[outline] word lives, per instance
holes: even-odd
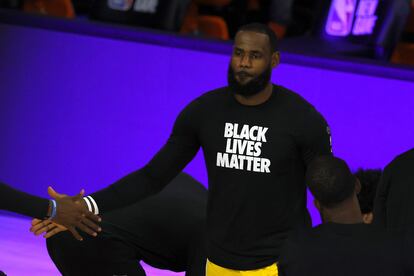
[[[220,167],[257,172],[264,173],[271,173],[270,168],[271,162],[269,159],[261,157],[262,151],[262,145],[267,142],[266,133],[269,129],[267,127],[257,126],[250,126],[245,124],[241,126],[236,123],[225,123],[224,133],[224,137],[226,140],[226,145],[225,152],[217,152],[217,160],[216,165]]]

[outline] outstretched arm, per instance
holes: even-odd
[[[142,199],[161,191],[170,181],[182,171],[189,162],[193,159],[200,147],[199,137],[198,136],[200,125],[200,109],[197,100],[189,105],[181,112],[176,121],[172,132],[167,142],[145,167],[128,175],[106,188],[91,195],[85,199],[90,209],[96,214],[105,212],[130,205]]]

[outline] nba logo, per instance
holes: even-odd
[[[334,0],[331,5],[325,29],[328,34],[334,36],[346,36],[350,34],[352,27],[355,12],[356,8],[357,0]]]
[[[114,10],[123,11],[127,11],[132,7],[133,1],[134,0],[108,0],[107,3],[109,8],[113,9]]]

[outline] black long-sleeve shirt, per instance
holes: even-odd
[[[385,168],[380,182],[377,189],[376,198],[374,202],[374,223],[385,226],[390,229],[399,229],[403,230],[409,227],[414,229],[414,149],[412,149],[398,156]]]
[[[306,192],[304,180],[306,166],[317,154],[331,154],[329,129],[324,119],[313,107],[297,94],[280,86],[274,86],[272,95],[265,103],[254,106],[241,105],[226,88],[221,88],[202,95],[187,106],[177,118],[171,135],[166,144],[145,167],[129,175],[105,189],[91,195],[96,201],[101,212],[107,211],[131,204],[143,198],[159,191],[187,165],[201,147],[203,151],[208,172],[209,190],[207,214],[208,258],[213,262],[224,267],[241,270],[255,269],[272,264],[277,260],[280,248],[288,233],[294,226],[309,224],[309,216],[306,210]]]
[[[46,217],[49,205],[49,200],[25,193],[26,192],[19,191],[5,184],[0,183],[0,209],[9,211],[36,218],[42,219]]]
[[[413,254],[414,249],[413,244],[412,234],[405,236],[397,232],[388,232],[383,229],[374,227],[373,225],[361,224],[348,224],[326,223],[311,229],[305,229],[292,233],[287,240],[282,251],[278,265],[279,269],[279,275],[284,276],[329,276],[333,275],[342,276],[367,276],[390,275],[396,276],[413,275],[414,271]]]

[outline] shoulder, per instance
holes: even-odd
[[[309,108],[313,108],[313,107],[309,102],[296,92],[293,91],[283,86],[277,85],[275,85],[276,93],[278,94],[279,98],[282,98],[283,102],[290,107],[301,108],[307,109]]]
[[[404,171],[412,172],[411,171],[414,166],[414,148],[412,149],[401,154],[397,156],[384,168],[384,172],[383,173],[384,175],[390,177],[392,173],[394,175],[397,170],[399,174],[400,173]],[[408,173],[409,176],[412,173]],[[405,176],[407,175],[405,174],[401,174]]]
[[[227,87],[222,87],[212,90],[206,92],[197,98],[196,101],[197,101],[203,104],[216,103],[214,102],[219,101],[221,100],[229,95],[229,92]]]
[[[227,87],[223,87],[208,91],[204,93],[190,102],[186,107],[185,109],[191,109],[196,107],[199,108],[207,106],[216,104],[216,103],[221,101],[227,95],[228,95]]]
[[[414,148],[401,154],[396,157],[391,161],[390,165],[394,165],[394,166],[402,164],[404,164],[407,162],[414,165]]]
[[[226,94],[226,87],[223,87],[209,91],[205,93],[194,99],[183,108],[179,114],[176,121],[179,125],[184,122],[191,125],[196,126],[202,122],[206,117],[208,117],[212,110],[218,106],[218,103],[222,102]]]
[[[321,121],[325,122],[325,119],[323,117],[312,104],[305,99],[299,94],[287,88],[282,86],[276,85],[276,90],[277,96],[286,108],[292,115],[296,116],[300,119],[304,120],[308,123],[310,119],[311,121]]]

